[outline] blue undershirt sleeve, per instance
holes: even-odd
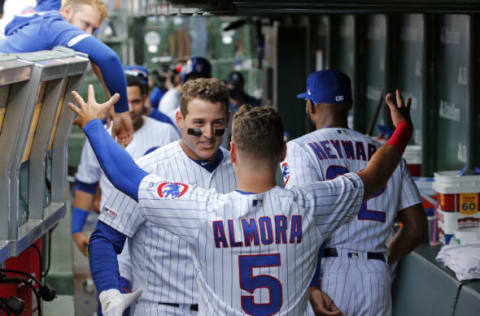
[[[83,129],[86,134],[100,164],[107,177],[116,188],[129,196],[133,199],[138,202],[138,189],[142,179],[149,174],[136,165],[133,159],[119,144],[115,142],[104,127],[99,119],[94,119],[87,124]]]
[[[89,260],[91,273],[98,293],[110,289],[121,289],[120,282],[120,277],[117,256],[123,249],[124,243],[125,245],[126,236],[102,222],[98,221],[96,228],[91,236],[89,246]]]
[[[116,53],[106,45],[92,36],[87,36],[74,45],[70,46],[73,49],[85,53],[89,55],[89,59],[99,67],[106,85],[112,96],[115,92],[120,94],[120,100],[115,105],[115,112],[118,113],[129,111],[126,89],[126,81],[121,62]]]

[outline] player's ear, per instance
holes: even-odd
[[[230,143],[230,155],[232,163],[235,163],[236,161],[236,145],[232,140]]]
[[[177,127],[178,125],[181,129],[183,126],[183,124],[184,118],[182,114],[180,109],[178,109],[176,113],[176,119]]]
[[[74,11],[72,5],[68,4],[66,5],[64,5],[60,10],[60,12],[62,16],[67,22],[70,21],[70,20],[73,15]]]
[[[310,100],[306,100],[306,112],[311,115],[315,114],[315,104]]]

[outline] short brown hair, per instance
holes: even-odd
[[[225,84],[221,81],[215,78],[198,78],[200,79],[189,80],[181,87],[180,92],[180,108],[181,112],[184,117],[188,114],[188,103],[193,99],[197,98],[208,101],[214,103],[218,102],[222,103],[225,108],[225,112],[228,113],[229,95],[228,90]]]
[[[276,110],[269,106],[253,107],[244,104],[235,115],[233,120],[232,137],[238,149],[249,154],[259,158],[277,158],[282,154],[284,141],[284,133],[283,124],[280,116]]]
[[[101,17],[102,21],[106,19],[108,15],[107,5],[101,0],[66,0],[66,1],[63,6],[64,7],[68,5],[74,7],[77,5],[89,5],[96,10],[97,10]]]

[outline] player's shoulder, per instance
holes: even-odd
[[[157,120],[147,116],[143,116],[144,120],[144,127],[143,125],[144,130],[150,134],[155,135],[165,135],[165,132],[172,132],[176,133],[175,129],[174,128],[171,124]]]
[[[70,23],[66,22],[58,11],[51,10],[53,11],[33,12],[24,14],[16,15],[5,28],[5,35],[9,36],[18,31],[25,26],[29,26],[33,28],[41,29],[47,32],[51,31],[49,26],[53,23],[66,27],[73,27]]]
[[[160,101],[160,103],[168,103],[174,101],[175,101],[180,98],[180,94],[177,88],[172,88],[166,91],[164,95]]]
[[[273,190],[269,191],[269,200],[272,201],[271,203],[283,209],[289,209],[294,208],[300,212],[303,210],[308,208],[308,206],[312,204],[313,196],[309,186],[292,186],[288,188],[276,187]]]
[[[146,168],[152,165],[166,164],[172,161],[179,159],[181,153],[183,152],[179,143],[179,141],[175,141],[168,144],[158,148],[142,157],[136,161],[138,165],[142,168]]]

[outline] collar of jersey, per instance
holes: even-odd
[[[234,191],[244,195],[250,195],[255,194],[257,193],[245,191],[237,189]]]
[[[197,160],[190,158],[190,159],[209,172],[213,172],[220,164],[223,160],[224,156],[223,153],[219,147],[217,151],[215,159],[211,161],[209,160]]]

